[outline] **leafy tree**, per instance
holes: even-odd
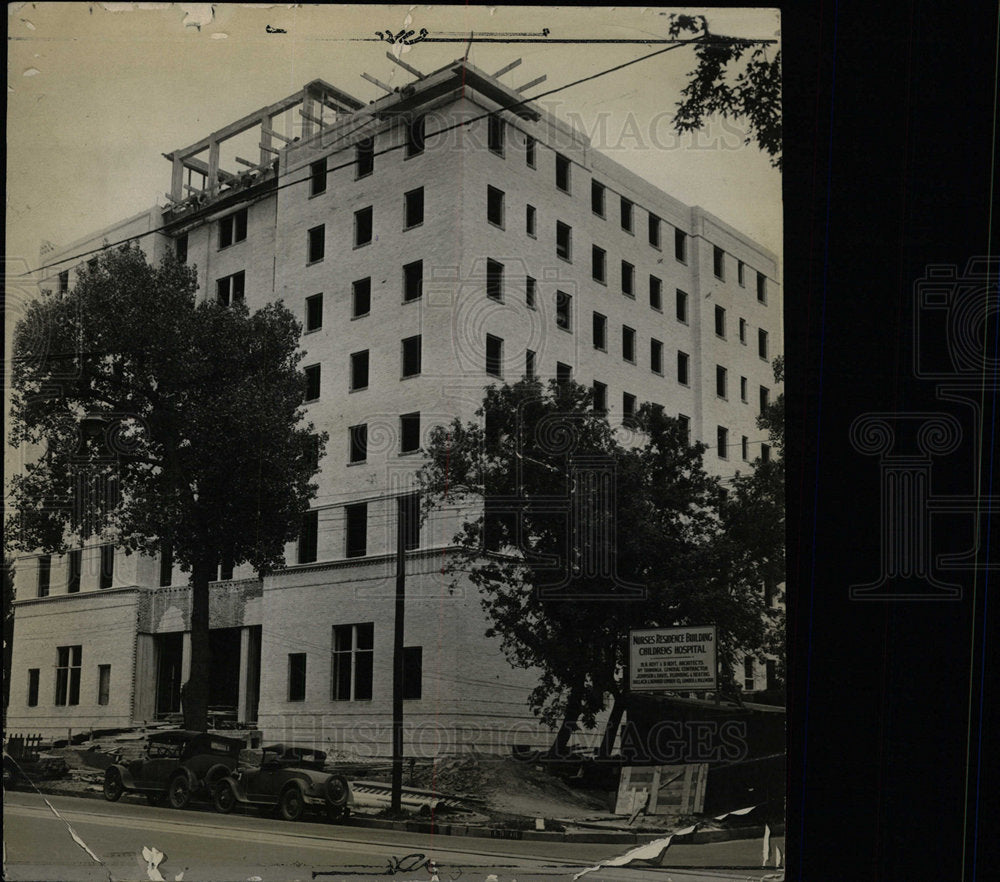
[[[705,16],[671,15],[669,33],[675,39],[684,31],[699,35],[702,39],[693,45],[698,66],[688,74],[690,82],[682,91],[683,98],[673,119],[675,129],[679,134],[703,128],[705,116],[717,114],[725,118],[744,119],[749,129],[745,144],[753,140],[770,156],[772,166],[780,170],[782,165],[781,62],[781,52],[768,44],[757,41],[711,34]],[[730,78],[731,72],[737,70],[734,80]]]
[[[499,637],[505,655],[514,666],[539,669],[541,679],[528,700],[533,712],[558,731],[552,751],[561,753],[578,721],[591,728],[610,694],[614,702],[602,749],[609,752],[626,699],[623,678],[627,632],[631,627],[718,622],[725,661],[746,647],[745,635],[757,635],[750,621],[760,610],[730,588],[717,562],[719,486],[701,467],[705,445],[688,443],[685,427],[653,405],[643,405],[634,421],[635,444],[623,444],[603,413],[593,410],[590,390],[576,384],[525,380],[488,389],[478,414],[482,422],[455,422],[435,430],[426,452],[430,459],[420,473],[425,511],[444,505],[467,508],[471,515],[455,538],[459,550],[448,558],[454,583],[468,578],[477,589],[491,623],[486,635]]]
[[[107,249],[83,271],[71,293],[36,301],[15,330],[11,440],[41,453],[10,481],[14,514],[6,526],[20,551],[65,552],[71,539],[104,536],[129,552],[155,553],[167,540],[177,562],[192,575],[191,674],[182,691],[186,727],[207,729],[208,684],[210,679],[209,588],[220,563],[250,563],[261,573],[283,565],[284,544],[295,537],[316,486],[310,483],[326,439],[303,423],[304,374],[298,370],[300,325],[284,306],[273,303],[252,314],[240,303],[225,307],[211,300],[197,303],[196,271],[167,256],[159,266],[150,265],[137,245]]]

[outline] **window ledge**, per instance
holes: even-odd
[[[404,226],[402,231],[404,232],[424,226],[424,222],[422,219],[420,222],[410,225]]]
[[[356,315],[352,315],[350,320],[352,321],[368,317],[370,316],[370,311]]]
[[[323,257],[312,260],[307,260],[306,266],[310,266],[321,263],[325,260],[325,256]]]

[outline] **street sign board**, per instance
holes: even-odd
[[[717,687],[716,625],[635,630],[629,631],[629,690],[635,692],[676,691],[715,691]]]

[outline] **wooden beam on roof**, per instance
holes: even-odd
[[[234,158],[236,162],[254,169],[260,168],[260,165],[251,161],[245,159],[239,156],[235,156]]]
[[[202,161],[192,158],[182,159],[183,165],[188,168],[203,175],[210,176],[210,165]],[[216,168],[216,174],[218,179],[224,182],[234,182],[238,181],[238,176],[220,168]]]
[[[522,58],[518,58],[512,62],[493,74],[493,78],[498,78],[504,74],[515,68],[522,63]]]
[[[415,76],[419,79],[424,78],[425,74],[424,74],[415,68],[407,64],[388,51],[386,51],[386,57],[393,62]]]
[[[393,88],[389,86],[365,72],[360,75],[365,79],[386,91],[387,93],[391,94],[394,92]]]
[[[280,150],[264,143],[262,140],[259,144],[259,149],[275,154],[279,154]]]
[[[515,90],[519,93],[522,93],[528,89],[541,83],[547,80],[547,75],[543,75],[526,83]]]
[[[324,127],[330,123],[325,121],[320,117],[315,116],[302,108],[301,107],[298,111],[301,116],[305,119],[319,125],[320,127]]]
[[[292,143],[294,139],[290,137],[285,136],[274,130],[269,128],[265,130],[265,134],[276,138],[285,143]]]

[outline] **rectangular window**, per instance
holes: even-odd
[[[369,380],[369,351],[365,350],[351,354],[350,359],[351,376],[350,389],[353,391],[367,388]]]
[[[556,291],[556,326],[564,330],[572,331],[572,296],[562,291]]]
[[[557,362],[556,369],[556,377],[557,383],[562,384],[569,383],[572,379],[572,367],[564,363]]]
[[[651,212],[648,217],[648,240],[650,245],[656,248],[660,248],[661,242],[661,219]]]
[[[98,665],[98,687],[97,704],[104,706],[109,705],[111,674],[111,666],[108,664]]]
[[[769,404],[769,388],[761,385],[759,388],[759,401],[760,413],[763,415],[767,411]]]
[[[526,234],[532,238],[536,238],[536,208],[529,204],[526,207]]]
[[[217,280],[217,302],[223,306],[228,306],[232,303],[243,302],[245,295],[245,271],[241,271],[232,275]]]
[[[367,458],[367,424],[361,424],[349,427],[349,463],[365,462]]]
[[[224,554],[219,569],[219,581],[227,581],[233,579],[234,563],[231,555]]]
[[[352,317],[360,317],[369,314],[371,306],[371,279],[369,277],[352,282]]]
[[[754,665],[753,659],[748,657],[744,661],[744,691],[753,691],[755,688]]]
[[[167,587],[172,584],[173,566],[174,561],[173,548],[171,543],[163,540],[160,544],[159,575],[159,587]]]
[[[606,251],[596,245],[592,245],[592,275],[593,279],[603,284],[606,283],[607,274],[606,261]]]
[[[536,371],[536,353],[532,350],[526,350],[525,359],[525,379],[533,379],[537,376]]]
[[[760,358],[766,360],[768,356],[768,333],[762,329],[758,329],[758,353]]]
[[[498,116],[491,114],[488,118],[488,149],[495,154],[502,156],[504,155],[505,128],[505,121]]]
[[[689,381],[689,355],[682,351],[678,351],[677,358],[677,376],[678,382],[684,385],[688,385]]]
[[[592,332],[593,340],[593,347],[598,350],[603,351],[607,351],[607,317],[594,311],[593,316]]]
[[[333,625],[331,691],[331,699],[335,701],[368,700],[372,698],[374,629],[374,623]]]
[[[651,371],[658,374],[663,374],[663,343],[655,339],[651,339],[650,344],[650,359]]]
[[[649,275],[649,299],[650,307],[657,311],[662,311],[662,281],[657,277]]]
[[[487,219],[489,223],[502,228],[504,225],[504,192],[492,186],[487,185]]]
[[[414,493],[401,498],[400,506],[403,519],[403,538],[404,550],[414,550],[420,547],[420,506],[421,498],[419,493]]]
[[[744,462],[748,460],[749,452],[749,440],[744,434],[741,438],[741,456]]]
[[[188,255],[188,234],[185,233],[177,237],[175,241],[175,255],[179,263],[186,263]],[[61,274],[60,275],[60,282],[61,280]]]
[[[59,281],[59,294],[66,294],[69,289],[69,270],[65,270],[60,272],[58,277]]]
[[[298,550],[297,561],[300,565],[317,561],[318,545],[318,520],[319,512],[314,510],[305,513],[302,517],[298,542]]]
[[[634,210],[634,206],[632,202],[624,197],[621,197],[621,225],[622,229],[628,232],[633,232]]]
[[[622,355],[624,360],[634,364],[635,361],[635,330],[627,326],[623,326],[622,331]]]
[[[403,266],[404,277],[403,284],[404,289],[403,294],[403,298],[404,302],[411,302],[420,299],[422,295],[423,265],[422,259]]]
[[[424,220],[424,188],[420,187],[413,190],[409,191],[404,194],[404,216],[405,228],[410,228],[422,224]]]
[[[422,696],[422,647],[403,647],[403,673],[402,694],[403,700],[419,700]]]
[[[716,305],[714,311],[715,334],[720,337],[725,338],[726,333],[725,324],[725,319],[726,311],[723,307]]]
[[[623,425],[630,426],[634,424],[637,407],[637,400],[635,395],[625,392],[624,391],[622,401]]]
[[[50,589],[51,567],[51,554],[39,556],[38,563],[37,597],[48,597]]]
[[[308,250],[307,263],[314,263],[323,260],[325,255],[325,225],[319,225],[308,230]]]
[[[607,412],[607,388],[606,384],[599,382],[595,380],[592,389],[593,407],[596,412]]]
[[[536,281],[533,277],[527,276],[525,284],[525,300],[527,308],[536,309],[536,300],[537,294]]]
[[[739,260],[737,263],[737,279],[739,287],[745,287],[745,265],[743,261]]]
[[[595,180],[592,180],[592,190],[591,194],[592,208],[593,213],[604,218],[605,215],[605,201],[606,189],[604,185]]]
[[[687,237],[686,233],[679,229],[675,229],[675,259],[682,263],[687,263]]]
[[[690,444],[690,417],[683,414],[678,414],[678,420],[680,425],[681,437]]]
[[[67,593],[79,593],[81,586],[82,560],[82,549],[74,549],[69,552],[67,587]]]
[[[313,331],[321,328],[323,321],[323,293],[310,296],[306,300],[306,331]]]
[[[421,116],[411,121],[407,127],[407,136],[405,154],[407,159],[423,153],[425,142],[425,119]]]
[[[716,395],[721,398],[726,398],[727,394],[727,369],[717,365],[716,368]]]
[[[717,426],[717,452],[720,459],[728,459],[728,430],[721,426]]]
[[[401,415],[400,420],[400,453],[406,453],[417,452],[420,448],[420,412],[414,412]]]
[[[571,238],[572,234],[571,227],[561,221],[557,221],[556,226],[556,252],[557,256],[565,260],[571,260]]]
[[[246,239],[247,233],[248,210],[244,208],[219,220],[219,248],[221,249]]]
[[[713,270],[715,277],[723,281],[725,277],[724,252],[725,251],[717,246],[713,246]]]
[[[79,705],[80,682],[82,658],[82,645],[69,646],[57,647],[56,687],[55,694],[55,705],[60,706]]]
[[[115,549],[112,544],[101,545],[100,552],[100,574],[99,589],[107,589],[112,587],[114,579],[114,571]]]
[[[354,247],[360,247],[368,244],[372,241],[373,225],[373,208],[370,206],[354,212]]]
[[[346,532],[346,558],[364,557],[367,550],[367,503],[357,503],[345,506]]]
[[[762,461],[766,462],[770,460],[770,445],[763,443],[761,445],[761,457]]]
[[[635,267],[630,263],[623,260],[621,263],[621,281],[622,291],[625,296],[631,297],[635,297],[634,288]]]
[[[293,702],[304,701],[306,693],[306,653],[288,653],[288,701]]]
[[[536,168],[536,158],[535,139],[530,136],[526,136],[525,145],[525,153],[526,165],[531,168]]]
[[[503,343],[502,338],[487,334],[486,339],[486,358],[485,369],[487,374],[498,378],[502,377]]]
[[[683,323],[687,323],[688,319],[688,294],[680,289],[676,289],[676,314],[677,320]]]
[[[326,191],[327,185],[327,163],[326,158],[310,163],[310,196],[318,195]]]
[[[746,336],[747,324],[745,318],[739,318],[739,340],[742,344],[746,345]]]
[[[757,296],[757,300],[762,303],[766,303],[767,297],[766,277],[762,273],[757,273],[756,280]]]
[[[320,397],[321,387],[321,366],[317,364],[305,368],[304,371],[306,378],[306,390],[305,401],[311,401],[315,400]]]
[[[503,301],[503,283],[504,269],[503,264],[491,259],[487,259],[487,268],[486,293],[489,298],[499,301]]]
[[[748,397],[748,383],[746,377],[740,376],[740,398],[743,403],[747,403]]]
[[[558,189],[569,194],[571,185],[570,162],[568,158],[560,154],[556,154],[555,159],[555,165],[556,185]]]
[[[28,683],[27,706],[34,707],[38,705],[40,670],[39,668],[28,669]]]
[[[422,339],[421,335],[417,335],[402,340],[402,376],[403,378],[419,375],[421,372],[422,350]]]
[[[356,146],[356,180],[365,177],[373,173],[375,153],[374,147],[375,145],[374,138],[368,138],[359,142]]]

